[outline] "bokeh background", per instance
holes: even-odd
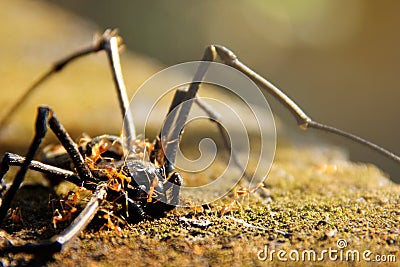
[[[127,66],[125,73],[129,85],[134,86],[163,66],[200,59],[205,46],[212,43],[222,44],[233,50],[245,63],[277,85],[300,105],[314,119],[362,136],[400,154],[400,126],[398,122],[399,108],[400,36],[398,29],[400,22],[400,1],[326,0],[284,1],[259,0],[239,1],[216,0],[194,1],[107,1],[103,0],[71,1],[48,0],[40,3],[73,12],[76,16],[69,17],[71,24],[99,30],[110,27],[118,27],[129,50],[141,55],[134,57],[135,73]],[[378,165],[396,181],[400,180],[400,166],[366,148],[328,134],[314,133],[310,136],[326,139],[347,149],[352,160],[370,162]],[[58,21],[50,26],[53,31],[58,31],[59,38],[70,38],[73,47],[78,47],[83,33],[75,34],[81,38],[71,37],[75,31],[68,21]],[[284,131],[298,131],[291,115],[273,99],[269,97],[272,110],[286,126]],[[15,10],[13,16],[22,21],[34,11],[27,2],[22,1],[19,11]],[[63,55],[62,51],[69,48],[67,44],[54,47],[53,59]],[[39,44],[48,43],[44,51],[51,54],[53,50],[46,39],[31,41],[37,43],[35,51],[39,51]],[[41,16],[52,16],[51,10],[41,13]],[[288,133],[278,131],[278,138]],[[100,112],[93,120],[101,118]],[[32,27],[25,20],[25,27]],[[299,131],[299,135],[310,134]],[[91,102],[90,98],[86,98],[85,102]],[[76,122],[73,127],[80,128]],[[44,21],[42,27],[48,27]],[[62,31],[67,27],[70,31]],[[8,53],[10,57],[16,54]],[[93,87],[96,81],[91,81]]]

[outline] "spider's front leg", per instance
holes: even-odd
[[[73,177],[83,182],[89,181],[93,182],[97,182],[93,177],[91,172],[79,151],[77,146],[66,131],[57,118],[51,108],[45,107],[39,107],[35,125],[35,134],[27,152],[25,159],[17,155],[8,153],[5,156],[1,166],[1,176],[6,173],[10,165],[19,165],[21,166],[12,184],[4,196],[0,209],[0,222],[3,221],[12,200],[24,179],[26,173],[29,168],[43,172],[66,177]],[[30,243],[20,246],[8,246],[0,248],[0,256],[9,253],[21,253],[19,252],[34,254],[40,256],[45,259],[51,258],[53,254],[60,251],[64,245],[70,241],[83,230],[97,212],[101,203],[106,197],[107,193],[105,184],[100,183],[95,188],[95,192],[83,210],[70,226],[60,234],[51,238],[50,240],[35,244]],[[71,158],[78,174],[64,170],[35,161],[33,159],[41,143],[47,132],[49,126],[53,131]]]
[[[21,166],[13,182],[10,187],[3,196],[0,211],[0,222],[3,221],[14,197],[17,191],[21,185],[35,155],[41,143],[47,132],[49,126],[55,134],[70,156],[73,162],[79,177],[85,181],[94,179],[89,169],[85,164],[82,156],[79,152],[78,148],[57,118],[51,108],[43,106],[38,108],[38,112],[35,124],[35,134],[24,160],[20,162]],[[2,176],[6,173],[9,167],[10,160],[5,156],[5,160],[2,161],[0,173]]]
[[[56,177],[63,180],[71,182],[78,186],[82,184],[81,178],[75,173],[71,171],[62,169],[57,167],[42,163],[42,162],[32,160],[29,166],[29,169],[40,172],[50,177]],[[0,168],[0,198],[2,198],[2,194],[6,189],[6,187],[2,180],[4,176],[8,171],[11,166],[21,166],[25,163],[25,158],[16,154],[6,152],[3,157],[1,161]]]
[[[29,148],[25,159],[12,184],[3,197],[0,209],[0,223],[3,221],[14,197],[16,193],[23,181],[26,173],[32,160],[35,155],[40,144],[45,136],[47,129],[47,118],[49,114],[49,110],[41,108],[39,110],[35,125],[35,135],[31,144]],[[8,164],[3,160],[1,173],[3,176],[8,169]]]

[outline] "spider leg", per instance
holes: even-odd
[[[40,172],[49,176],[50,177],[57,177],[62,179],[73,183],[78,186],[82,184],[82,180],[76,173],[43,163],[38,161],[32,160],[29,166],[29,169]],[[10,166],[22,166],[25,160],[25,158],[16,154],[10,153],[5,153],[1,162],[0,169],[0,181],[8,171]]]
[[[8,253],[23,253],[34,254],[42,258],[50,259],[54,253],[60,252],[62,248],[82,231],[90,222],[94,216],[97,212],[101,203],[106,197],[106,187],[103,185],[99,185],[89,201],[85,207],[82,211],[68,227],[62,232],[46,241],[38,243],[28,243],[24,245],[18,246],[6,246],[0,249],[0,256]]]
[[[167,154],[172,164],[175,160],[180,132],[185,123],[193,101],[186,101],[195,97],[199,86],[207,71],[209,65],[208,61],[214,61],[219,57],[223,63],[239,70],[260,86],[265,91],[272,95],[288,109],[296,119],[299,126],[303,129],[314,128],[335,134],[352,140],[368,147],[397,162],[400,163],[400,156],[367,140],[355,135],[336,128],[313,120],[291,99],[277,87],[257,73],[252,70],[247,66],[238,60],[237,56],[231,51],[223,46],[215,45],[210,45],[205,50],[203,58],[204,63],[199,65],[198,69],[186,95],[183,101],[185,101],[179,111],[176,120],[175,128],[171,131],[172,124],[172,120],[166,126],[168,130],[167,133],[172,132],[170,140],[174,140],[167,146]],[[158,138],[155,148],[161,146],[161,138]],[[180,94],[175,94],[173,102],[180,98]]]
[[[88,167],[86,166],[82,156],[79,152],[78,148],[57,118],[52,110],[48,107],[43,106],[38,108],[38,113],[35,125],[35,134],[27,153],[25,159],[21,165],[21,167],[16,176],[12,184],[5,194],[0,207],[0,222],[3,221],[10,206],[11,202],[24,179],[26,173],[41,143],[47,132],[49,126],[64,147],[71,158],[75,167],[79,177],[80,177],[85,181],[89,180],[94,181],[94,179]]]
[[[143,220],[145,216],[145,214],[143,210],[141,205],[137,202],[136,201],[131,199],[132,198],[128,198],[126,199],[127,203],[127,221],[134,224],[139,222]]]
[[[182,130],[187,120],[188,116],[201,82],[197,82],[202,80],[208,68],[209,62],[214,60],[215,56],[212,51],[206,50],[202,59],[203,63],[199,65],[192,82],[187,90],[176,90],[165,121],[163,127],[155,141],[154,147],[151,159],[155,157],[159,152],[160,150],[164,150],[165,159],[164,162],[164,167],[167,174],[174,172],[174,166],[176,158],[177,149],[179,145],[180,137],[182,133]],[[168,133],[168,143],[167,147],[162,147],[163,143],[163,133]],[[174,116],[168,116],[178,107],[179,109]]]
[[[133,121],[132,113],[128,112],[129,106],[129,102],[123,77],[122,72],[119,54],[119,48],[121,44],[121,38],[117,36],[112,36],[104,41],[104,48],[107,54],[111,68],[114,82],[117,92],[118,100],[119,102],[123,120],[124,120],[124,126],[125,145],[128,149],[131,143],[136,137],[136,133]]]
[[[168,177],[168,183],[164,183],[164,189],[166,193],[169,191],[168,202],[164,208],[165,212],[173,209],[178,205],[179,201],[180,187],[183,183],[183,179],[182,178],[178,172],[172,172]]]
[[[155,142],[154,149],[151,156],[151,160],[154,161],[154,157],[162,150],[162,133],[171,133],[169,137],[167,148],[165,148],[165,155],[167,155],[165,162],[165,167],[167,175],[173,173],[177,149],[184,125],[185,124],[193,102],[194,102],[209,116],[210,120],[216,124],[220,135],[223,140],[223,144],[228,153],[231,151],[231,145],[229,141],[229,137],[227,136],[221,123],[220,116],[207,103],[196,97],[200,83],[207,70],[209,61],[214,61],[217,55],[210,49],[205,51],[202,60],[205,62],[199,66],[192,83],[190,84],[188,89],[185,88],[176,90],[176,91],[169,109],[163,128]],[[245,170],[235,154],[232,154],[231,157],[234,164],[241,170]],[[182,105],[176,116],[168,116],[180,105]],[[244,171],[243,175],[246,177],[248,176]]]
[[[55,63],[52,67],[35,81],[9,110],[0,121],[0,131],[2,130],[14,114],[33,93],[36,89],[56,73],[60,72],[65,67],[77,59],[90,54],[98,52],[102,50],[106,51],[112,72],[112,74],[116,89],[122,115],[124,122],[124,128],[127,144],[129,145],[134,138],[135,140],[136,134],[132,114],[127,111],[129,107],[129,103],[127,95],[126,88],[123,78],[119,55],[119,49],[122,45],[122,38],[118,35],[118,31],[107,29],[100,38],[99,38],[90,46],[77,51]]]
[[[223,63],[235,68],[246,75],[265,90],[272,95],[288,109],[296,119],[299,126],[304,129],[311,128],[317,129],[332,133],[349,139],[359,143],[368,147],[397,162],[400,163],[400,156],[384,148],[358,136],[325,124],[313,120],[291,99],[277,87],[257,73],[241,62],[234,53],[225,47],[217,45],[211,45],[206,50],[214,51],[214,55],[219,57]]]
[[[78,59],[87,55],[98,52],[105,49],[105,42],[111,38],[118,36],[116,30],[110,30],[108,29],[91,45],[85,48],[79,50],[73,53],[58,61],[54,64],[33,83],[18,100],[15,104],[13,104],[0,121],[0,131],[6,126],[8,122],[12,117],[18,110],[35,91],[38,87],[48,80],[51,77],[65,68],[68,65]]]

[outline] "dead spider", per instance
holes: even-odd
[[[35,134],[25,157],[10,153],[4,155],[0,168],[0,181],[7,172],[10,166],[21,166],[13,182],[9,188],[2,184],[0,188],[2,199],[0,210],[0,223],[4,220],[10,207],[11,202],[23,181],[28,168],[50,176],[63,179],[93,192],[84,209],[63,232],[47,241],[18,246],[8,245],[0,248],[0,256],[9,253],[28,253],[43,257],[50,257],[80,233],[88,224],[99,210],[103,201],[107,200],[122,206],[128,222],[137,222],[148,216],[158,217],[171,210],[178,204],[182,178],[175,170],[174,164],[183,127],[187,121],[192,104],[195,103],[217,122],[226,147],[231,149],[223,132],[217,115],[197,98],[197,92],[207,70],[208,63],[219,58],[222,62],[242,72],[282,103],[295,117],[300,127],[320,129],[348,138],[365,145],[400,163],[400,157],[385,149],[361,138],[330,126],[314,121],[293,101],[275,86],[238,60],[234,53],[223,46],[211,45],[206,48],[202,61],[192,82],[187,89],[177,89],[169,109],[168,116],[176,107],[178,112],[172,113],[174,117],[164,122],[163,131],[168,133],[168,142],[162,142],[164,137],[160,133],[153,143],[141,140],[136,135],[132,117],[128,110],[129,104],[121,72],[118,50],[122,42],[116,31],[107,30],[92,46],[77,52],[55,64],[53,68],[42,76],[15,105],[0,124],[0,129],[11,115],[32,91],[54,73],[59,71],[72,61],[85,55],[104,50],[108,56],[117,92],[122,115],[124,119],[124,140],[119,136],[104,135],[93,138],[84,137],[77,145],[71,138],[49,106],[39,106],[35,126]],[[54,132],[65,151],[50,149],[53,153],[46,156],[42,163],[33,159],[49,127]],[[112,214],[106,212],[107,227],[118,232],[119,227]],[[250,194],[261,186],[240,190],[236,193],[242,195]],[[221,214],[238,209],[233,203],[221,210]],[[240,165],[234,154],[232,160]],[[69,170],[64,168],[72,164],[73,168]],[[123,149],[126,141],[128,152]]]

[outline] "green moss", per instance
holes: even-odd
[[[132,226],[125,226],[120,234],[114,231],[91,226],[71,245],[62,253],[56,255],[56,261],[50,265],[64,264],[69,265],[77,264],[102,266],[127,264],[132,265],[198,266],[213,265],[223,266],[240,265],[263,265],[267,263],[257,260],[257,252],[266,246],[270,249],[289,251],[311,249],[318,253],[325,249],[337,249],[337,240],[342,239],[346,240],[348,249],[363,251],[367,249],[380,254],[400,256],[399,230],[400,220],[399,203],[400,187],[386,180],[378,169],[369,165],[355,164],[341,159],[335,172],[322,173],[318,165],[304,165],[295,167],[292,161],[278,160],[265,183],[265,188],[259,192],[243,198],[235,198],[239,202],[232,211],[221,214],[221,208],[232,204],[232,198],[226,198],[210,204],[208,208],[198,212],[188,208],[180,208],[168,213],[165,218],[144,221]],[[22,234],[24,230],[19,229],[10,235],[14,238],[28,238]],[[289,171],[292,176],[289,183],[281,181]],[[296,153],[296,148],[284,148],[290,153]],[[334,262],[339,265],[348,266],[348,262]],[[23,229],[31,228],[30,224],[23,224]],[[326,160],[322,157],[318,160],[322,164]],[[305,157],[311,156],[303,151]],[[358,177],[364,177],[361,183]]]

